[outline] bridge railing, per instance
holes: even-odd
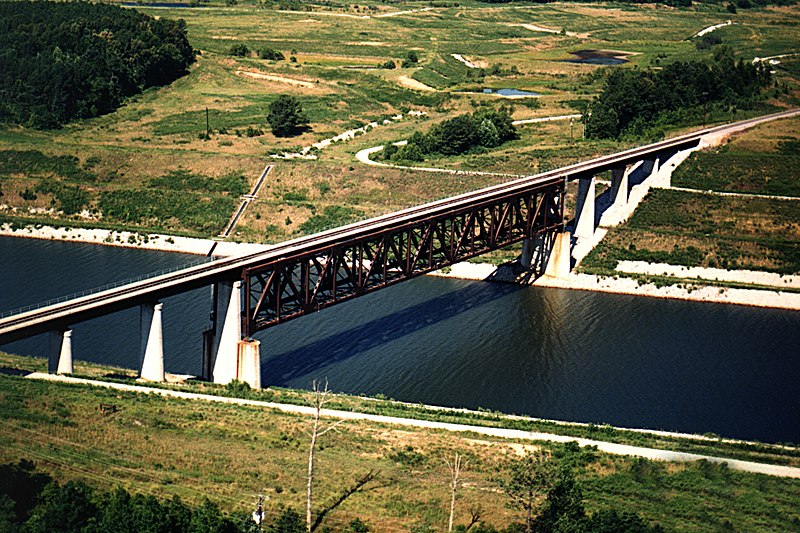
[[[210,262],[212,258],[204,257],[204,258],[174,266],[169,268],[114,282],[98,287],[70,294],[49,300],[10,310],[0,312],[0,319],[6,318],[11,316],[28,312],[74,299],[98,293],[125,285],[138,282],[168,274],[195,266]]]

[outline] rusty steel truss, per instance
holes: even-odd
[[[245,283],[245,310],[243,318],[243,333],[248,336],[274,325],[470,258],[530,238],[535,238],[543,246],[551,242],[554,234],[563,230],[565,181],[561,180],[463,207],[445,208],[417,220],[413,219],[374,229],[330,245],[279,258],[270,262],[244,269],[242,277]]]

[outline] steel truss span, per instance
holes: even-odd
[[[565,182],[561,180],[523,191],[512,193],[476,204],[449,210],[432,217],[409,222],[287,257],[243,270],[246,292],[243,332],[248,336],[274,325],[476,256],[530,238],[536,238],[541,249],[551,246],[554,234],[563,231]],[[544,263],[538,263],[533,276],[543,273]]]

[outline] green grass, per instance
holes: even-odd
[[[609,232],[601,243],[584,260],[580,268],[585,272],[607,274],[612,273],[618,261],[623,259],[684,265],[770,271],[782,274],[800,273],[800,203],[795,201],[758,198],[724,197],[707,194],[660,189],[655,189],[648,194],[629,221]]]
[[[235,197],[185,191],[137,189],[120,189],[101,193],[98,202],[98,207],[110,221],[123,224],[142,225],[168,232],[173,228],[186,228],[205,234],[212,234],[221,231],[233,212],[237,201]]]
[[[708,190],[772,195],[787,196],[800,196],[798,184],[800,164],[800,154],[767,153],[727,150],[722,150],[711,152],[699,152],[694,154],[673,173],[672,182],[674,186]]]
[[[272,516],[283,506],[301,507],[304,497],[308,418],[254,407],[179,400],[89,387],[35,381],[0,374],[0,462],[11,463],[27,457],[56,480],[80,479],[105,490],[119,485],[130,491],[167,498],[177,494],[190,503],[199,503],[206,495],[226,510],[251,510],[251,494],[267,494],[267,512]],[[446,525],[448,499],[447,470],[442,459],[458,451],[471,460],[463,475],[456,516],[457,524],[468,520],[467,508],[479,502],[484,509],[483,520],[501,526],[521,516],[509,509],[494,480],[503,474],[502,463],[514,454],[509,442],[482,436],[402,428],[354,420],[322,438],[317,456],[316,502],[326,503],[354,476],[371,470],[379,472],[380,488],[357,494],[331,514],[329,525],[335,527],[359,516],[376,531],[407,531],[412,524],[423,522],[440,529]],[[703,462],[691,464],[663,463],[604,454],[590,449],[545,443],[541,445],[578,468],[588,512],[611,508],[639,513],[651,523],[659,523],[670,531],[719,531],[728,521],[745,531],[788,531],[797,524],[800,481],[737,472]],[[335,408],[342,408],[342,403],[388,405],[390,411],[423,412],[422,407],[337,396]],[[248,394],[304,403],[308,393],[280,389]],[[119,412],[103,417],[97,409],[100,403],[115,404]],[[4,368],[31,364],[20,359],[2,355]],[[471,422],[464,414],[445,412],[429,416],[456,417]],[[203,386],[223,393],[233,388]],[[500,418],[493,413],[484,413],[485,419]],[[31,360],[40,370],[45,362]],[[108,372],[95,366],[91,372]],[[596,434],[611,432],[598,427]]]
[[[80,182],[93,182],[97,177],[89,168],[81,167],[79,159],[75,156],[65,155],[49,156],[37,150],[1,150],[0,155],[0,175],[17,174],[25,174],[35,176],[59,176],[71,181]]]

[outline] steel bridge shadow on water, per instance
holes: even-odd
[[[454,318],[463,313],[527,288],[516,284],[506,283],[489,284],[476,282],[451,292],[423,301],[381,317],[335,333],[272,357],[266,356],[261,366],[261,377],[263,386],[290,386],[291,381],[314,373],[327,366],[353,358],[373,349],[400,339],[438,323]],[[338,312],[347,312],[347,306],[343,306]],[[295,323],[298,328],[307,317]],[[269,350],[269,343],[265,342],[267,355]]]

